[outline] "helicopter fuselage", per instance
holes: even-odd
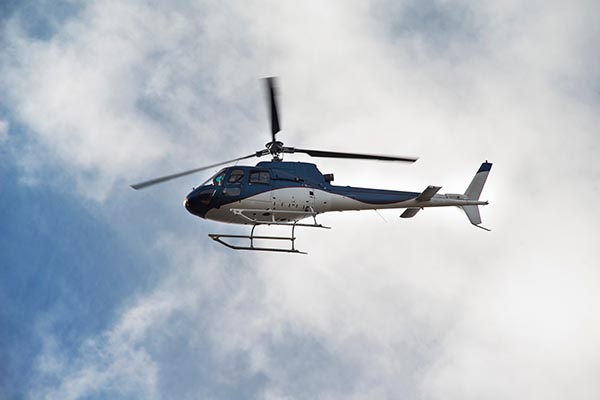
[[[317,223],[316,216],[325,212],[355,210],[406,208],[400,218],[413,218],[422,208],[452,206],[461,207],[472,224],[482,229],[489,230],[481,226],[479,206],[489,204],[479,199],[492,165],[487,161],[482,164],[463,194],[439,194],[440,186],[427,186],[423,192],[413,192],[332,185],[333,174],[323,175],[314,164],[302,162],[282,162],[284,154],[303,154],[313,157],[336,159],[371,160],[415,163],[417,157],[342,152],[318,149],[285,146],[277,137],[281,129],[277,104],[277,85],[274,77],[269,77],[264,80],[267,94],[271,133],[271,140],[265,144],[265,148],[243,156],[151,179],[131,185],[133,189],[138,190],[192,174],[256,157],[271,156],[273,161],[259,163],[254,166],[235,166],[224,168],[210,179],[187,195],[184,201],[185,208],[192,214],[205,219],[234,224],[252,225],[250,235],[210,233],[208,237],[232,249],[299,253],[295,246],[295,227],[329,228]],[[290,236],[268,236],[255,234],[255,228],[260,225],[291,225]],[[255,240],[289,244],[289,248],[256,245]],[[313,223],[297,222],[312,217]],[[239,244],[235,241],[249,241],[248,245]]]
[[[467,199],[460,195],[434,195],[428,198],[426,202],[419,200],[420,192],[413,192],[331,185],[334,175],[321,173],[314,163],[272,161],[259,163],[255,166],[237,166],[225,168],[215,174],[208,184],[196,188],[185,197],[184,206],[191,213],[202,218],[221,222],[237,224],[278,223],[291,223],[314,215],[332,211],[340,211],[397,208],[419,208],[426,207],[478,205],[487,203],[471,199]]]

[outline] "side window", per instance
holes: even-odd
[[[238,196],[241,194],[241,190],[239,186],[237,187],[225,187],[223,190],[223,194],[226,196]]]
[[[253,183],[266,184],[270,184],[271,177],[270,176],[270,172],[268,171],[254,171],[250,173],[249,183]]]
[[[244,176],[244,171],[240,169],[236,169],[232,171],[227,181],[228,183],[232,184],[236,183],[240,183]]]

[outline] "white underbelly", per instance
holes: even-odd
[[[279,222],[294,222],[330,210],[331,206],[331,194],[325,191],[306,187],[294,187],[273,190],[267,193],[263,193],[209,210],[206,215],[206,219],[229,223],[244,224]]]

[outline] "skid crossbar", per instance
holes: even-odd
[[[308,254],[295,249],[295,243],[296,237],[294,236],[296,224],[292,224],[291,236],[258,236],[254,235],[254,231],[258,224],[254,224],[249,235],[214,234],[209,234],[210,238],[232,249],[237,250],[265,251],[276,252],[282,252]],[[262,240],[290,241],[290,249],[271,247],[257,247],[253,244],[255,239]],[[247,239],[251,242],[249,246],[240,246],[229,243],[221,239]]]
[[[330,228],[316,223],[316,219],[314,224],[282,223],[257,223],[253,224],[250,235],[218,234],[208,234],[209,237],[215,241],[229,248],[236,250],[264,251],[275,252],[281,252],[303,254],[308,254],[295,248],[295,230],[296,226],[305,227],[313,227],[317,228],[330,229]],[[291,226],[291,236],[280,236],[254,235],[255,228],[260,225],[284,225]],[[267,247],[255,246],[255,240],[290,241],[290,247],[288,248]],[[245,239],[249,240],[249,246],[238,245],[228,242],[227,239]]]

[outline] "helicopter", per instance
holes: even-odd
[[[280,132],[276,78],[264,78],[266,90],[272,140],[262,149],[251,154],[210,165],[156,178],[131,185],[133,189],[138,190],[195,173],[225,165],[236,164],[222,169],[193,190],[185,197],[184,206],[189,213],[201,218],[225,223],[248,225],[252,227],[249,235],[241,235],[210,233],[209,238],[231,249],[307,254],[295,247],[295,227],[331,228],[317,222],[317,216],[327,212],[356,210],[405,209],[400,218],[412,218],[422,209],[432,207],[459,207],[464,211],[471,224],[487,231],[481,224],[479,206],[487,205],[489,201],[481,201],[480,196],[492,166],[488,161],[483,162],[463,194],[438,194],[441,186],[429,186],[421,192],[414,192],[332,185],[334,174],[322,174],[314,163],[283,161],[283,155],[301,153],[316,157],[414,163],[419,158],[327,151],[284,146],[275,136]],[[290,236],[255,235],[255,227],[277,225],[291,227]],[[272,157],[271,161],[262,161],[253,166],[236,165],[239,161],[268,155]],[[268,245],[256,245],[267,241]],[[275,246],[285,242],[287,246]]]

